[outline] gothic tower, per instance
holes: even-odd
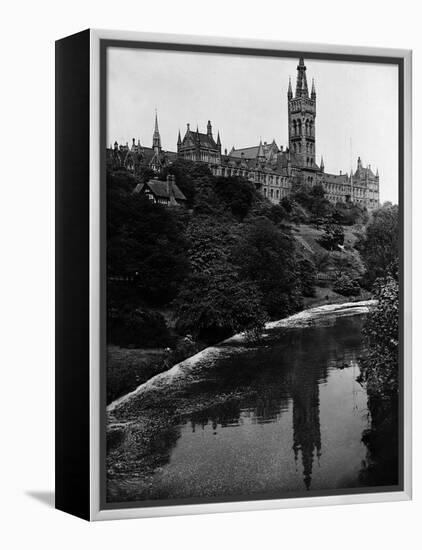
[[[295,94],[293,97],[291,82],[289,79],[288,96],[289,139],[289,148],[291,152],[296,154],[296,157],[300,165],[305,168],[315,166],[315,128],[316,106],[316,94],[313,80],[312,85],[311,94],[309,95],[304,59],[300,58],[297,68],[297,78]]]
[[[155,153],[159,153],[161,150],[161,140],[158,125],[157,110],[155,113],[155,126],[153,136],[152,148],[154,149]]]

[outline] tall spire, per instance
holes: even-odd
[[[304,63],[304,59],[302,57],[299,59],[299,63],[297,67],[297,80],[295,98],[305,97],[309,97],[307,82],[306,73],[306,67]]]
[[[312,78],[312,84],[311,95],[311,99],[314,100],[316,99],[316,94],[315,87],[314,78]]]
[[[289,76],[288,93],[287,92],[288,100],[292,99],[293,95],[291,81],[291,77]]]
[[[157,150],[161,150],[161,139],[158,126],[158,121],[157,110],[155,110],[155,126],[153,136],[153,146],[152,144],[153,149]]]
[[[179,128],[178,137],[177,144],[178,146],[182,144],[181,136],[180,131],[180,130]]]

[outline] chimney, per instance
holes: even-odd
[[[175,180],[175,176],[168,173],[167,178],[167,190],[169,198],[169,202],[172,206],[177,204],[177,202],[175,198],[174,188]]]

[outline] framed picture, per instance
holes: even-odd
[[[410,289],[411,121],[411,51],[88,30],[56,42],[56,255],[57,259],[56,404],[56,507],[90,520],[411,499],[411,293]]]

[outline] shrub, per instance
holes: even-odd
[[[345,296],[354,296],[359,295],[360,291],[360,287],[357,281],[350,278],[348,275],[342,274],[335,281],[333,287],[334,291]]]
[[[337,224],[331,223],[327,223],[324,228],[324,232],[319,240],[319,244],[326,249],[331,251],[337,249],[339,245],[344,245],[344,231],[342,226]]]
[[[116,309],[110,309],[108,317],[108,342],[116,345],[128,347],[143,348],[165,347],[171,345],[172,339],[164,318],[160,313],[140,308],[135,309],[125,308],[121,313]]]

